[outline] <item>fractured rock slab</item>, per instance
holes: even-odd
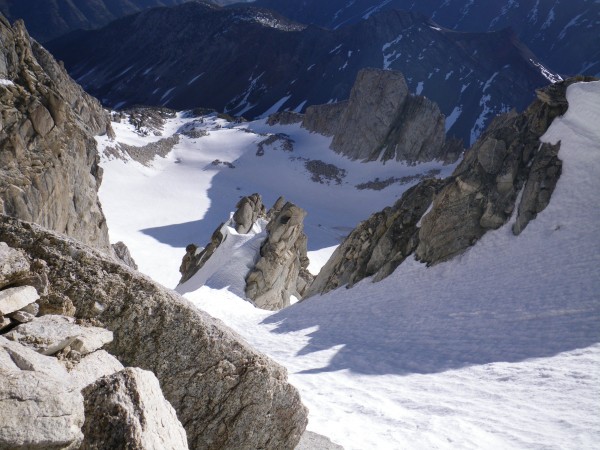
[[[73,318],[55,315],[47,315],[37,318],[31,322],[23,324],[6,334],[6,338],[16,341],[45,355],[53,355],[68,346],[83,355],[94,351],[111,342],[113,338],[112,332],[98,327],[83,327],[76,324]]]
[[[23,252],[11,248],[5,243],[0,241],[0,289],[1,289],[28,275],[30,267],[29,263]]]
[[[93,383],[100,378],[111,375],[124,369],[123,365],[113,356],[104,350],[98,350],[83,357],[78,364],[74,366],[72,370],[69,371],[72,381],[81,389]]]
[[[23,308],[39,299],[36,289],[30,286],[21,286],[19,287],[10,288],[0,291],[0,315],[7,315]]]

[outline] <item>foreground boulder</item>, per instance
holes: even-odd
[[[56,359],[40,355],[33,351],[0,336],[0,448],[55,449],[78,448],[83,438],[81,428],[84,422],[83,398],[76,385],[71,383],[66,371]]]
[[[13,27],[0,14],[0,108],[2,112],[0,123],[0,213],[38,223],[45,227],[70,236],[106,252],[110,252],[107,226],[97,195],[102,175],[93,134],[106,133],[110,128],[109,118],[98,101],[85,93],[47,51],[29,37],[22,21],[17,21]]]
[[[332,137],[331,149],[350,158],[368,161],[380,160],[384,162],[388,160],[394,160],[415,163],[437,160],[453,162],[462,154],[462,146],[460,142],[445,139],[445,118],[435,103],[424,97],[411,95],[403,75],[396,71],[376,69],[362,69],[358,74],[350,95],[349,101],[331,105],[321,105],[308,107],[302,124],[305,129]]]
[[[151,372],[135,368],[129,368],[109,376],[103,377],[83,390],[85,400],[85,423],[83,427],[85,438],[81,449],[86,450],[122,447],[125,442],[128,449],[184,450],[188,449],[186,434],[171,405],[164,399],[157,379]]]
[[[189,448],[252,449],[260,448],[291,449],[295,447],[307,423],[307,411],[301,402],[297,390],[288,383],[286,370],[249,346],[235,333],[173,292],[82,244],[29,223],[5,216],[0,216],[0,239],[13,248],[22,250],[30,260],[38,259],[47,262],[49,283],[48,297],[60,294],[73,303],[76,318],[92,320],[113,332],[114,340],[106,349],[126,365],[152,371],[159,380],[165,397],[175,409],[186,430]]]

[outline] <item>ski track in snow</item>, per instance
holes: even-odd
[[[487,234],[475,245],[456,259],[428,268],[410,258],[390,276],[377,284],[365,279],[351,289],[342,288],[275,313],[257,309],[237,295],[247,253],[217,271],[226,278],[208,286],[192,286],[186,297],[198,306],[228,324],[255,346],[288,368],[290,380],[299,390],[310,411],[308,429],[326,435],[347,449],[463,448],[472,449],[527,448],[594,449],[600,440],[600,372],[600,186],[600,82],[574,84],[568,89],[569,111],[554,122],[542,140],[562,143],[559,156],[563,161],[563,172],[548,207],[516,238],[510,224]],[[166,168],[178,153],[190,159],[185,141],[165,160],[155,161],[154,168],[142,168],[120,161],[104,161],[105,179],[101,196],[114,242],[123,235],[138,262],[148,266],[153,261],[172,264],[159,242],[135,230],[143,220],[156,219],[139,210],[148,203],[162,215],[161,189],[153,182],[142,183],[144,177],[165,177],[162,190],[184,188],[173,178],[182,174]],[[204,162],[219,153],[221,161],[236,155],[243,164],[240,148],[255,142],[253,135],[231,129],[209,135],[216,143],[202,146]],[[197,185],[168,199],[190,210],[189,195],[206,195],[211,180],[198,176]],[[320,251],[313,253],[318,267],[332,250],[323,238]],[[298,141],[316,138],[290,126],[287,130]],[[309,217],[325,215],[326,208],[311,209],[310,196],[305,196]],[[133,198],[128,215],[121,213],[123,191]],[[238,236],[231,245],[239,249],[254,237]],[[202,161],[196,167],[188,163],[178,167],[197,174]],[[129,183],[134,172],[137,185],[125,190],[118,184]],[[325,159],[327,139],[318,149]],[[360,195],[360,191],[345,191],[345,196]],[[232,144],[241,135],[244,143]]]

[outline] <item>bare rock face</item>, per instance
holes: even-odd
[[[0,289],[15,283],[19,280],[28,276],[30,269],[29,263],[23,253],[11,248],[4,242],[0,242]]]
[[[434,200],[432,210],[424,219],[419,235],[419,245],[415,253],[419,260],[432,264],[449,259],[467,249],[489,230],[497,229],[508,221],[515,208],[518,208],[516,222],[513,228],[514,234],[519,234],[535,216],[547,206],[561,172],[562,163],[557,157],[559,145],[542,144],[539,140],[557,116],[564,114],[567,109],[566,90],[569,85],[578,81],[591,81],[592,77],[575,77],[537,91],[537,98],[522,114],[510,113],[496,118],[488,129],[465,155],[464,159],[456,169],[450,181]],[[523,189],[520,203],[516,205],[517,195]]]
[[[47,228],[69,235],[104,251],[110,251],[107,228],[96,193],[101,181],[101,177],[95,141],[91,135],[106,132],[110,125],[108,115],[103,111],[99,102],[86,94],[67,74],[64,69],[39,44],[31,40],[22,22],[18,20],[12,28],[0,15],[0,76],[5,82],[0,84],[0,108],[2,112],[0,124],[0,213],[38,223]]]
[[[294,204],[287,202],[267,225],[267,237],[261,246],[260,257],[254,267],[246,277],[246,296],[254,301],[256,306],[263,309],[276,310],[289,306],[291,294],[301,299],[308,284],[313,280],[307,270],[309,262],[307,255],[307,238],[303,231],[303,222],[306,212]]]
[[[249,232],[253,225],[260,216],[265,216],[265,207],[262,202],[262,198],[257,192],[249,196],[244,197],[237,203],[236,208],[237,208],[233,216],[236,231],[241,234],[245,234]]]
[[[152,371],[159,380],[165,397],[175,409],[186,430],[189,448],[252,449],[293,449],[298,442],[307,424],[307,412],[300,400],[297,390],[288,383],[286,370],[249,346],[238,335],[179,296],[92,249],[76,241],[11,217],[0,216],[0,239],[13,248],[22,250],[30,260],[44,260],[48,266],[49,296],[62,295],[74,305],[76,318],[96,321],[112,332],[115,340],[106,348],[125,365]]]
[[[112,244],[112,248],[116,257],[120,260],[126,265],[137,271],[138,267],[130,253],[128,248],[124,242],[120,241],[115,244]]]
[[[177,418],[175,411],[162,394],[158,380],[151,372],[135,368],[128,368],[109,376],[104,377],[84,389],[85,405],[85,423],[83,427],[85,438],[81,449],[97,449],[110,448],[183,450],[188,448],[185,430]]]
[[[336,105],[321,105],[308,108],[302,125],[309,130],[328,136],[333,136],[331,149],[354,160],[375,161],[395,160],[416,163],[436,160],[455,161],[462,151],[457,151],[455,142],[445,143],[445,118],[435,103],[424,97],[410,95],[405,79],[400,72],[376,69],[363,69],[358,74],[348,102],[343,102]]]
[[[359,224],[335,251],[308,289],[307,297],[320,293],[324,293],[342,286],[352,287],[357,282],[367,277],[374,276],[373,281],[378,281],[388,276],[415,250],[418,243],[419,221],[431,204],[435,195],[445,183],[441,180],[429,179],[418,184],[407,191],[394,205],[374,214],[367,220]]]
[[[78,448],[83,438],[81,428],[84,422],[83,398],[77,387],[71,383],[66,371],[55,358],[45,357],[16,343],[11,342],[0,336],[0,414],[2,426],[0,428],[0,448],[25,448],[64,449]]]

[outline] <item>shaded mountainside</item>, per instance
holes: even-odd
[[[374,276],[373,281],[378,281],[392,273],[409,255],[414,254],[417,259],[430,265],[450,259],[462,253],[480,239],[487,231],[498,229],[507,222],[516,209],[516,218],[512,233],[518,235],[537,214],[546,208],[562,171],[562,162],[557,158],[560,143],[553,145],[540,142],[540,138],[546,131],[554,119],[567,111],[566,89],[570,84],[580,81],[591,81],[595,78],[576,77],[537,91],[537,98],[522,114],[510,113],[498,117],[469,151],[450,177],[442,181],[425,180],[409,190],[392,206],[374,215],[360,224],[337,249],[315,279],[306,296],[323,293],[344,285],[351,286],[366,277]]]
[[[47,44],[55,56],[63,61],[70,72],[88,91],[113,108],[134,104],[160,105],[182,110],[204,105],[234,115],[256,117],[281,110],[303,111],[307,106],[348,99],[357,73],[361,68],[370,67],[399,70],[403,72],[410,90],[434,100],[447,118],[445,125],[451,134],[472,143],[492,117],[513,107],[522,109],[530,103],[534,89],[547,84],[545,76],[555,80],[555,76],[540,68],[534,55],[520,43],[514,34],[506,30],[493,33],[460,33],[443,29],[419,14],[396,11],[385,11],[355,25],[332,31],[316,27],[299,25],[269,11],[250,7],[221,8],[200,3],[189,3],[171,8],[158,8],[119,20],[100,30],[73,33]]]
[[[22,22],[17,22],[12,28],[0,14],[0,105],[2,112],[0,123],[0,213],[37,223],[47,228],[66,234],[94,247],[110,252],[107,226],[97,195],[102,176],[94,135],[112,132],[109,117],[97,100],[86,94],[67,74],[45,49],[30,38]]]
[[[419,12],[448,28],[465,31],[492,31],[511,26],[524,43],[545,63],[553,69],[566,74],[583,74],[600,75],[600,48],[597,35],[600,24],[600,3],[592,0],[558,0],[554,1],[526,0],[515,1],[509,0],[498,1],[446,0],[333,0],[326,2],[315,0],[257,0],[255,5],[270,8],[298,21],[332,28],[336,28],[365,19],[382,10],[401,9]]]
[[[32,36],[40,42],[44,42],[72,31],[79,29],[91,29],[98,28],[114,20],[149,8],[163,6],[171,6],[183,3],[191,0],[42,0],[0,0],[0,10],[11,22],[20,19],[24,20]],[[213,0],[214,3],[226,5],[234,2],[230,0]]]

